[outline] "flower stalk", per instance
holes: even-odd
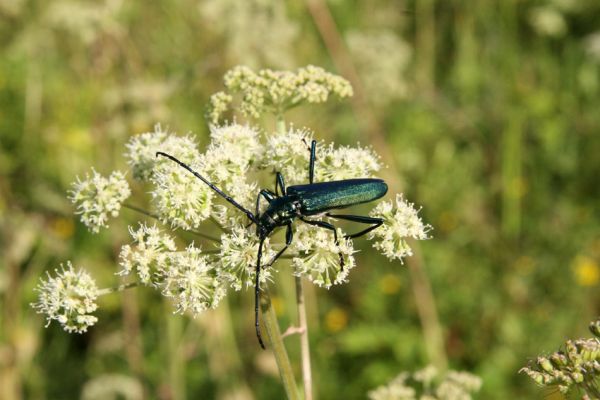
[[[293,400],[299,399],[298,392],[294,375],[287,352],[284,345],[282,336],[279,327],[276,314],[272,304],[268,290],[264,288],[261,294],[261,300],[260,304],[263,320],[272,350],[280,373],[280,377],[288,399]]]

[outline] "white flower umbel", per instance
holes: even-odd
[[[226,184],[244,179],[251,165],[256,163],[263,149],[259,139],[259,132],[256,130],[246,125],[230,124],[232,125],[214,126],[211,127],[211,137],[212,141],[207,150],[203,156],[203,171],[210,179],[215,184]]]
[[[315,165],[315,181],[320,182],[360,178],[368,178],[373,177],[375,172],[379,171],[381,167],[378,155],[370,148],[363,148],[359,146],[354,147],[344,146],[335,149],[333,143],[319,152]]]
[[[262,164],[264,168],[282,173],[288,185],[308,183],[308,173],[310,153],[308,147],[312,140],[312,133],[306,130],[290,128],[285,134],[273,134],[268,136]],[[316,147],[320,153],[320,146]]]
[[[257,256],[259,241],[254,231],[250,227],[250,231],[242,226],[237,226],[232,229],[231,234],[224,234],[220,237],[222,242],[218,259],[221,264],[219,271],[220,277],[229,283],[232,288],[239,290],[243,287],[253,287],[255,284],[255,270],[257,263]],[[263,267],[272,259],[275,253],[269,246],[269,239],[266,239],[263,246],[261,263]],[[263,284],[271,279],[273,267],[261,269],[260,276],[260,283]]]
[[[140,180],[147,180],[152,177],[154,168],[157,164],[172,163],[165,158],[156,158],[156,152],[161,151],[174,156],[184,162],[189,163],[197,159],[199,155],[196,142],[191,136],[176,136],[162,130],[160,124],[157,124],[154,131],[133,136],[126,145],[127,151],[125,154],[128,163],[132,169],[134,178]]]
[[[429,239],[428,233],[431,229],[431,226],[424,223],[418,215],[419,210],[415,209],[413,204],[404,200],[401,194],[396,194],[395,204],[389,201],[381,202],[371,211],[370,216],[375,217],[382,218],[384,221],[383,225],[372,231],[369,235],[369,239],[377,239],[373,246],[380,251],[391,260],[396,259],[402,260],[404,257],[412,255],[412,250],[406,241],[409,238],[420,240]]]
[[[73,186],[73,190],[69,192],[69,198],[77,207],[75,213],[81,215],[81,222],[92,232],[97,234],[102,227],[108,227],[107,222],[110,217],[117,217],[119,213],[123,201],[130,196],[131,191],[123,173],[119,171],[114,171],[107,179],[92,169],[92,174],[87,174],[84,180],[77,179]]]
[[[54,276],[47,272],[47,279],[42,279],[35,289],[38,293],[38,302],[32,304],[39,314],[46,314],[47,326],[54,320],[58,321],[65,331],[70,332],[82,333],[97,322],[97,318],[90,314],[97,309],[96,300],[98,296],[98,289],[95,282],[88,273],[81,269],[76,272],[69,260],[65,269],[61,263],[61,270],[55,270]]]
[[[258,185],[254,182],[248,184],[243,177],[237,177],[237,179],[232,180],[224,185],[226,192],[240,204],[247,209],[254,211],[257,195],[259,191]],[[217,196],[215,196],[215,203],[213,207],[211,215],[223,226],[230,229],[240,225],[247,225],[250,221],[246,215],[242,212]],[[261,203],[266,206],[266,200]]]
[[[214,195],[213,190],[187,170],[169,159],[165,159],[163,163],[156,165],[151,181],[154,185],[151,195],[154,208],[162,222],[171,226],[190,230],[197,229],[202,222],[210,216],[212,201]],[[189,166],[201,174],[203,170],[201,162],[192,162]]]
[[[140,223],[139,228],[136,230],[129,226],[129,231],[134,241],[133,245],[126,245],[122,247],[119,257],[119,263],[122,269],[119,273],[121,275],[128,275],[132,273],[136,274],[141,282],[146,285],[156,285],[160,280],[161,272],[168,268],[170,259],[169,252],[175,251],[176,247],[173,239],[169,236],[161,233],[156,225],[149,227],[145,224]]]
[[[176,312],[181,313],[190,311],[193,315],[197,315],[209,308],[215,308],[227,292],[217,275],[214,266],[210,264],[208,257],[202,254],[200,249],[191,244],[184,252],[171,253],[168,267],[160,270],[162,294],[173,299],[176,305]]]
[[[303,224],[297,226],[291,252],[296,252],[299,256],[292,259],[295,276],[305,276],[313,283],[321,287],[329,288],[334,284],[346,283],[349,271],[355,267],[354,251],[352,240],[344,238],[344,234],[341,229],[337,229],[338,244],[335,243],[333,232],[322,228]],[[342,269],[340,262],[340,253],[345,263]]]
[[[239,93],[241,97],[240,110],[245,116],[257,118],[267,111],[276,114],[281,113],[304,102],[313,103],[326,102],[331,94],[339,98],[350,97],[353,93],[352,88],[349,82],[341,77],[330,73],[321,68],[309,65],[294,72],[265,69],[256,72],[245,66],[236,66],[224,75],[224,81],[227,91],[216,93],[211,99],[208,114],[212,122],[216,123],[225,110],[225,105],[229,104],[231,95]]]

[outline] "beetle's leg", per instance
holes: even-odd
[[[270,190],[266,189],[262,189],[259,193],[256,200],[256,206],[255,215],[257,216],[259,215],[260,201],[261,196],[265,198],[269,203],[276,197]]]
[[[260,264],[262,255],[262,251],[264,240],[264,238],[260,238],[259,246],[257,256],[257,261],[255,275],[255,323],[256,335],[260,345],[262,349],[266,349],[262,340],[259,321],[259,312],[260,294],[260,290],[259,283],[260,285],[259,276],[261,267]]]
[[[310,184],[314,183],[314,171],[316,156],[316,146],[317,142],[316,140],[312,140],[310,150],[309,174],[309,182]]]
[[[283,176],[280,172],[276,172],[275,192],[276,196],[278,196],[278,189],[280,189],[283,196],[284,195],[286,194],[285,184]]]
[[[336,214],[326,213],[328,217],[347,220],[355,222],[367,224],[371,224],[371,226],[357,233],[350,235],[345,235],[345,238],[356,238],[364,235],[378,227],[383,224],[383,219],[379,218],[363,216],[353,215],[340,215]]]
[[[329,223],[324,221],[314,220],[310,220],[303,218],[305,217],[300,217],[301,220],[306,223],[310,225],[316,226],[333,231],[335,243],[337,247],[339,244],[336,228],[333,225]],[[344,266],[344,260],[341,251],[337,254],[339,255],[341,269],[343,270]]]
[[[291,224],[287,224],[286,235],[286,244],[269,262],[263,266],[263,269],[272,266],[276,260],[280,257],[289,246],[291,244],[293,237],[293,233]]]

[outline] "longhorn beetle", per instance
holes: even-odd
[[[290,186],[286,188],[284,178],[280,172],[276,172],[275,192],[263,188],[258,194],[254,213],[245,208],[189,166],[176,158],[164,152],[157,152],[155,156],[163,156],[175,162],[193,174],[231,204],[246,214],[251,221],[250,225],[256,224],[256,234],[259,240],[255,278],[255,323],[256,333],[260,346],[264,349],[259,323],[259,298],[260,294],[259,281],[263,244],[265,240],[278,227],[286,227],[286,244],[263,268],[271,266],[283,253],[291,243],[293,238],[292,223],[296,218],[308,224],[333,231],[336,246],[339,244],[336,230],[333,225],[325,221],[308,219],[307,217],[319,215],[371,225],[358,233],[343,236],[346,238],[354,238],[362,236],[383,224],[383,219],[364,216],[336,214],[329,213],[330,210],[345,208],[354,205],[373,201],[380,198],[386,194],[388,188],[386,183],[380,179],[351,179],[336,181],[314,183],[314,171],[316,156],[316,140],[312,140],[310,148],[309,177],[309,184]],[[264,212],[259,213],[261,196],[268,202],[268,206]],[[340,268],[344,268],[344,260],[340,251]]]

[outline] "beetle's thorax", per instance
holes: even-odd
[[[300,205],[295,196],[283,196],[274,199],[270,202],[266,210],[258,217],[257,232],[258,237],[267,237],[276,227],[288,225],[298,214],[298,210],[300,209]]]

